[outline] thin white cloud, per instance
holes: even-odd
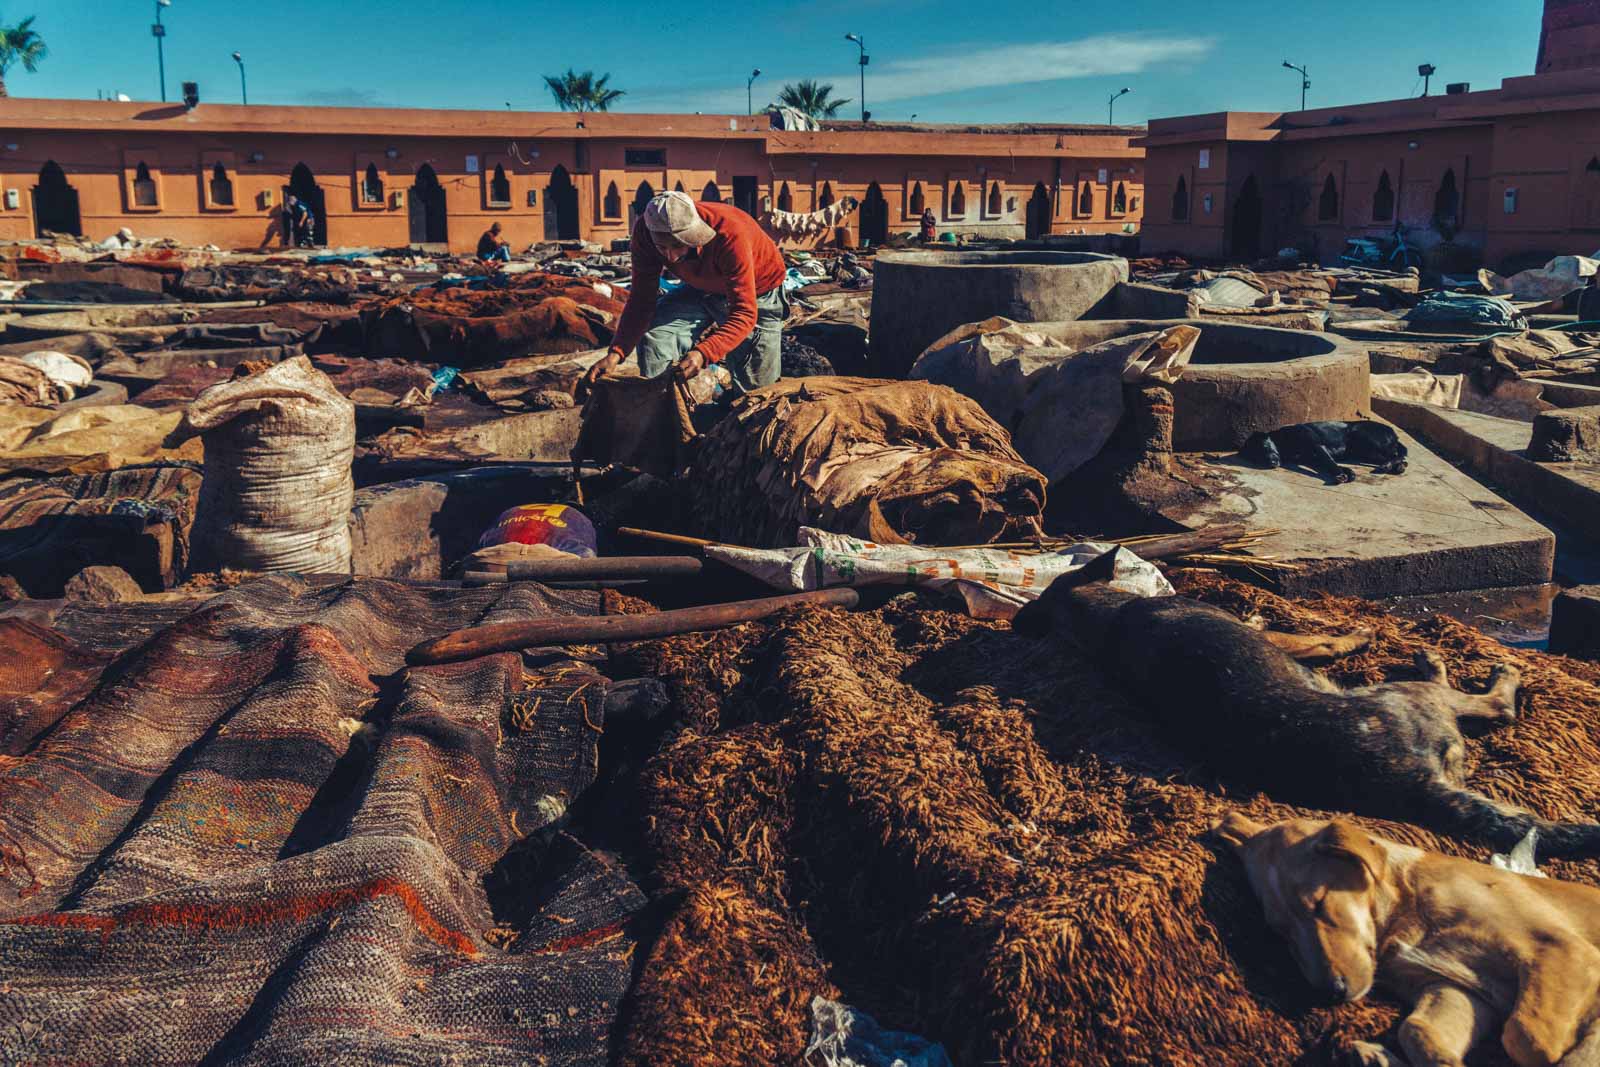
[[[869,105],[944,94],[1078,78],[1136,74],[1166,63],[1193,61],[1209,55],[1216,43],[1214,38],[1129,34],[1105,34],[1065,41],[1024,43],[882,61],[875,59],[867,71]],[[623,99],[624,110],[699,111],[710,113],[743,110],[742,85],[711,91],[696,88],[647,86]],[[802,71],[783,73],[773,70],[756,85],[755,102],[759,108],[786,82],[812,76]],[[833,84],[835,97],[856,98],[859,72],[851,69],[818,77],[821,82]]]
[[[1133,34],[1108,34],[1068,41],[1006,45],[953,54],[893,61],[868,68],[868,99],[890,101],[978,89],[1077,78],[1139,73],[1166,62],[1198,60],[1208,54],[1216,43],[1211,38],[1169,37]],[[835,75],[832,79],[840,93],[854,86],[856,80],[848,75]]]

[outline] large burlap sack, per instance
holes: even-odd
[[[205,447],[204,477],[192,536],[192,570],[203,571],[226,566],[242,570],[348,574],[351,570],[351,546],[348,523],[355,492],[351,467],[355,442],[355,408],[307,358],[299,355],[258,372],[207,388],[190,404],[168,442],[202,434]]]

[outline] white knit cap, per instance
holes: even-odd
[[[692,198],[682,191],[667,191],[655,195],[646,206],[643,213],[645,228],[653,234],[668,235],[689,247],[702,247],[715,239],[715,230],[702,219]]]

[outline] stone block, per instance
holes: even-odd
[[[1600,405],[1541,412],[1535,417],[1532,437],[1527,454],[1528,458],[1538,462],[1564,462],[1576,460],[1600,460]]]
[[[1549,642],[1549,651],[1589,659],[1600,659],[1600,585],[1586,585],[1564,590],[1556,596],[1552,605]]]

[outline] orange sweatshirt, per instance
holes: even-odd
[[[625,355],[632,352],[651,323],[659,292],[659,280],[664,270],[699,290],[728,297],[730,315],[695,346],[710,363],[718,363],[753,332],[757,319],[756,297],[782,285],[787,268],[776,245],[753,218],[738,208],[720,203],[696,203],[700,217],[717,232],[713,241],[669,265],[658,252],[641,218],[635,225],[631,237],[632,285],[611,346]]]

